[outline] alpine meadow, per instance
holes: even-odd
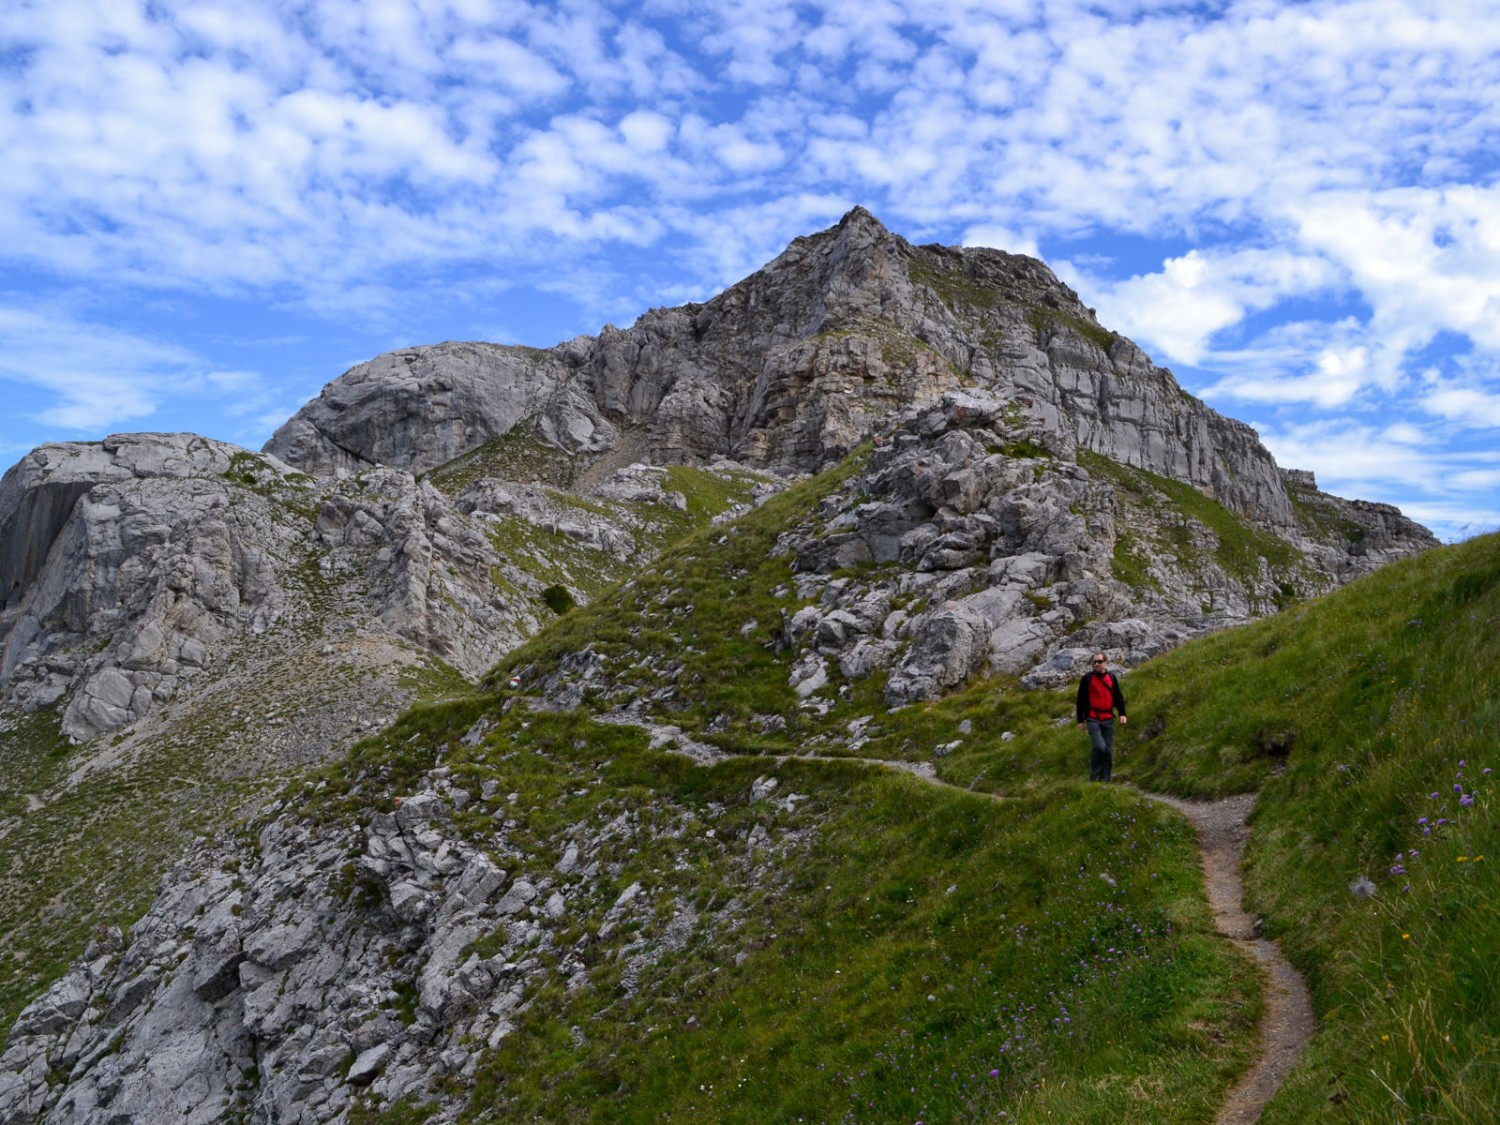
[[[1334,497],[1186,391],[1037,260],[994,250],[912,245],[858,207],[723,293],[544,349],[452,342],[377,356],[333,381],[256,452],[188,434],[129,434],[38,447],[0,481],[0,760],[8,786],[0,801],[0,1123],[716,1122],[1489,1123],[1500,1100],[1500,846],[1496,839],[1500,535],[1444,545],[1392,506]],[[1116,732],[1113,784],[1091,783],[1074,693],[1095,650],[1120,674],[1130,721]],[[1227,933],[1194,809],[1251,806],[1239,875],[1253,934]],[[1275,980],[1250,946],[1284,956],[1312,1002],[1287,1074],[1251,1092],[1278,1009]]]

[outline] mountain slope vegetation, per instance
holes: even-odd
[[[1495,1099],[1496,978],[1488,959],[1497,925],[1491,761],[1495,703],[1487,685],[1500,613],[1500,537],[1429,551],[1270,619],[1193,641],[1127,677],[1133,723],[1122,732],[1115,788],[1087,786],[1069,692],[1028,692],[1001,678],[978,683],[939,702],[886,711],[856,690],[827,712],[798,707],[764,618],[791,575],[763,538],[787,516],[771,506],[814,502],[832,478],[804,485],[727,529],[705,531],[590,610],[578,610],[501,664],[491,677],[499,743],[522,746],[559,722],[579,723],[578,752],[597,758],[592,714],[642,699],[726,757],[709,767],[651,750],[613,758],[609,779],[696,809],[710,842],[620,873],[670,886],[654,922],[667,927],[688,902],[700,918],[736,899],[711,873],[750,838],[753,779],[773,775],[802,795],[814,840],[728,947],[706,934],[627,988],[606,978],[583,992],[539,998],[524,1027],[485,1066],[467,1102],[474,1120],[515,1113],[537,1120],[685,1119],[970,1120],[1046,1113],[1071,1121],[1204,1120],[1251,1048],[1258,992],[1254,974],[1210,933],[1187,828],[1135,790],[1205,796],[1259,790],[1247,875],[1251,903],[1312,982],[1322,1030],[1266,1120],[1484,1120]],[[933,760],[952,791],[845,759]],[[567,719],[528,710],[573,673],[589,685]],[[514,671],[532,686],[515,695],[504,686]]]
[[[0,483],[0,692],[0,762],[13,789],[1,802],[0,1011],[14,1020],[0,1058],[0,1121],[306,1121],[925,1120],[1207,1121],[1254,1053],[1263,998],[1256,968],[1214,931],[1189,824],[1146,794],[1262,793],[1249,860],[1252,904],[1312,980],[1325,1030],[1272,1112],[1278,1120],[1485,1119],[1495,1020],[1481,954],[1493,940],[1486,858],[1488,693],[1462,651],[1493,655],[1494,542],[1445,549],[1392,507],[1328,497],[1111,331],[1040,262],[992,250],[910,246],[859,208],[719,296],[542,351],[463,342],[403,350],[351,368],[255,454],[189,435],[129,435],[35,450]],[[1089,786],[1070,693],[1089,651],[1102,646],[1129,671],[1117,786]]]

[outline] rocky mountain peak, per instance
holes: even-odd
[[[803,798],[756,779],[728,890],[678,912],[648,945],[635,933],[665,905],[639,882],[617,882],[642,845],[717,838],[694,809],[603,804],[527,834],[525,821],[605,785],[615,750],[592,752],[580,710],[706,761],[735,723],[765,739],[805,734],[852,755],[872,721],[991,676],[1039,690],[1075,680],[1091,650],[1106,647],[1126,670],[1196,635],[1267,614],[1435,543],[1394,508],[1327,496],[1308,473],[1282,472],[1249,428],[1198,403],[1036,260],[991,249],[911,245],[858,207],[719,295],[543,349],[456,342],[399,350],[351,368],[282,426],[260,454],[189,435],[133,435],[37,449],[0,480],[0,737],[28,729],[45,749],[3,759],[23,771],[0,828],[13,862],[0,877],[0,993],[19,1015],[0,1058],[0,1121],[345,1121],[354,1109],[433,1101],[452,1120],[454,1077],[470,1077],[559,979],[580,990],[621,957],[628,985],[702,926],[738,927],[735,903],[772,893],[806,853]],[[223,828],[220,809],[256,801],[385,724],[424,684],[459,697],[435,708],[453,729],[435,737],[420,709],[388,733],[397,761],[350,768],[347,817],[319,825],[286,807],[261,819],[258,848],[200,843],[132,931],[102,928],[104,899],[138,902],[193,838]],[[442,761],[459,747],[512,762],[531,723],[557,720],[557,767],[574,750],[576,776],[549,798]],[[51,857],[97,827],[101,805],[128,823],[130,863],[101,846],[54,887]],[[474,695],[471,682],[559,616],[602,602],[540,638],[513,696]],[[754,661],[753,700],[693,664],[731,639],[736,673]],[[36,971],[84,956],[54,980]]]

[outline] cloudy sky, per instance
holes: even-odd
[[[253,447],[344,368],[393,347],[465,338],[546,346],[659,306],[708,297],[860,203],[912,241],[989,245],[1042,256],[1100,315],[1222,412],[1254,424],[1283,466],[1314,469],[1325,490],[1397,504],[1450,540],[1500,525],[1500,0],[1337,0],[1217,2],[1042,0],[559,0],[5,0],[0,26],[0,465],[45,440],[90,439],[121,430],[191,430]]]

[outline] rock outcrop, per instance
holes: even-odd
[[[418,474],[446,463],[515,427],[521,420],[535,418],[542,424],[546,438],[569,452],[590,451],[612,445],[617,435],[586,396],[570,393],[575,374],[566,361],[566,348],[547,352],[480,343],[447,343],[385,354],[348,371],[278,430],[265,449],[308,471],[322,476],[386,465]]]
[[[538,991],[558,979],[570,993],[587,987],[600,966],[623,965],[623,987],[706,929],[732,941],[745,916],[733,903],[705,918],[689,901],[679,901],[664,924],[656,915],[673,900],[667,888],[627,879],[627,858],[638,848],[701,834],[691,810],[665,803],[570,824],[556,856],[520,848],[508,838],[525,809],[492,783],[472,792],[439,768],[391,811],[377,812],[352,830],[330,829],[290,813],[269,820],[254,846],[206,845],[167,875],[151,911],[125,934],[116,927],[98,936],[79,963],[20,1014],[0,1054],[0,1123],[19,1125],[126,1121],[311,1123],[344,1120],[357,1097],[377,1106],[408,1100],[453,1110],[463,1103],[452,1079],[471,1080],[484,1057],[510,1035]],[[777,795],[775,778],[762,778],[747,798],[758,819],[744,839],[705,839],[731,890],[768,894],[792,868],[783,862],[811,844],[817,827],[798,814],[796,793]],[[464,810],[491,815],[498,831],[485,847],[476,845],[453,821]],[[474,745],[487,735],[483,721],[465,736]]]
[[[329,631],[374,626],[475,676],[537,625],[535,604],[501,599],[490,574],[504,563],[486,536],[437,490],[396,469],[379,469],[353,481],[316,481],[270,457],[189,435],[119,435],[97,445],[45,445],[27,457],[0,482],[0,520],[6,543],[31,545],[8,553],[4,578],[14,592],[0,618],[0,691],[24,708],[36,709],[66,698],[62,729],[75,739],[89,739],[145,718],[194,684],[229,673],[242,641],[280,629]]]
[[[1190,484],[1260,525],[1287,535],[1299,527],[1275,463],[1249,427],[1221,416],[1190,396],[1128,340],[1111,333],[1043,263],[996,250],[911,246],[858,207],[828,232],[797,240],[768,266],[706,303],[649,311],[632,326],[570,341],[547,351],[476,344],[445,344],[393,353],[350,370],[278,431],[265,450],[310,472],[379,463],[417,470],[442,463],[532,419],[557,447],[595,457],[628,443],[633,459],[659,464],[704,463],[719,456],[788,476],[817,470],[844,456],[887,417],[963,388],[1009,404],[1029,430],[1054,436],[1057,455],[1071,458],[1075,447]]]

